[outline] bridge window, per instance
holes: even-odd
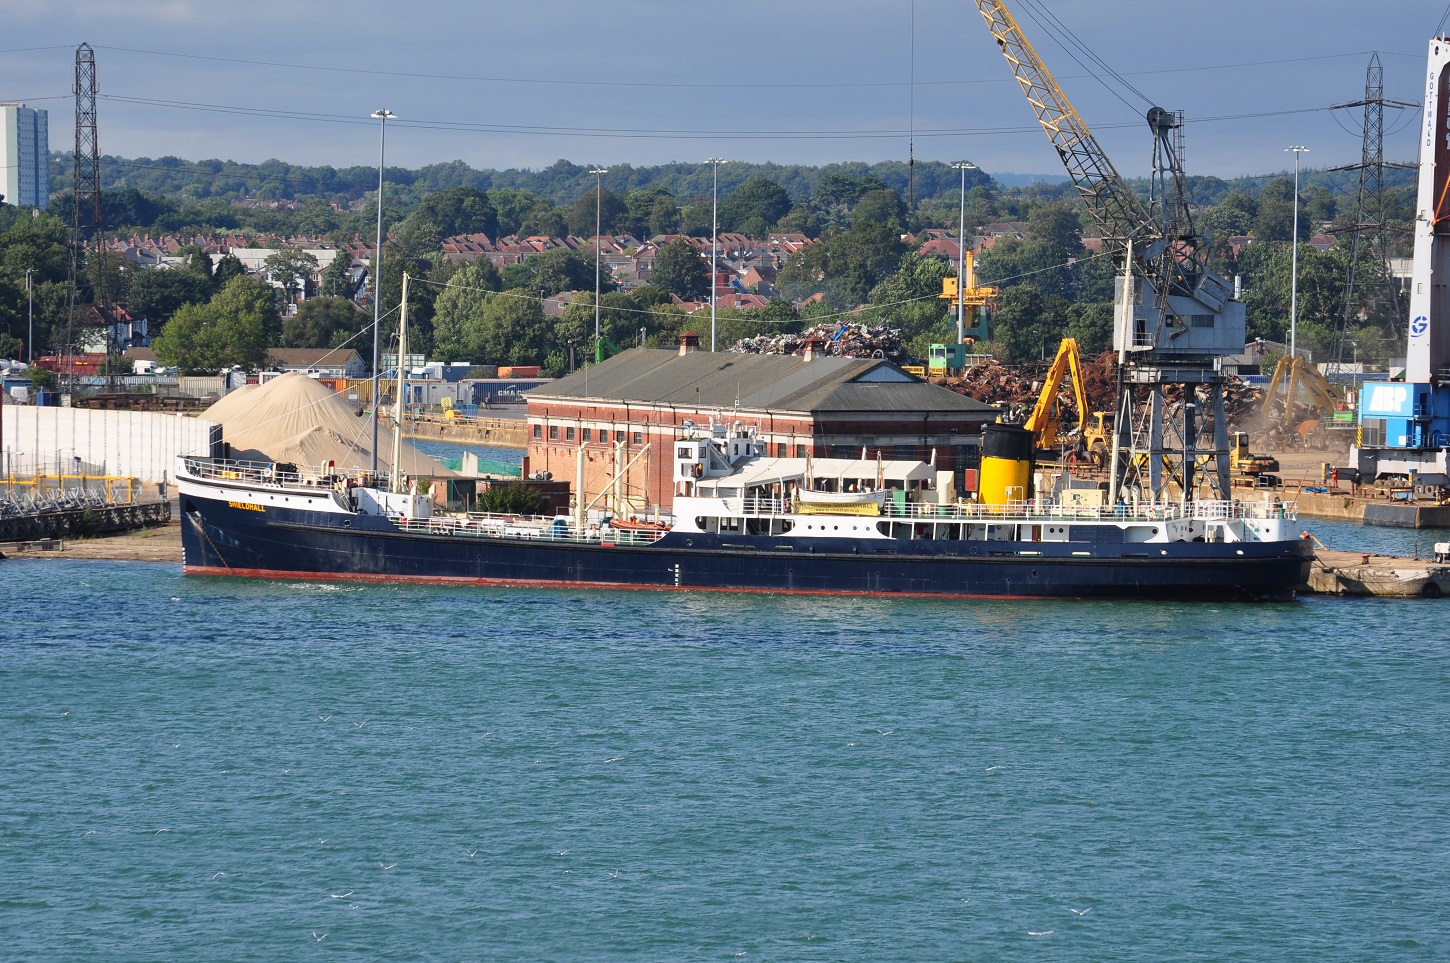
[[[1215,317],[1211,314],[1195,314],[1190,316],[1190,322],[1192,327],[1197,328],[1213,328],[1215,325]]]

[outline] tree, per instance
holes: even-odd
[[[694,300],[708,296],[710,285],[708,266],[699,251],[685,239],[676,239],[659,248],[650,272],[650,283],[674,294],[684,300]]]
[[[534,196],[530,191],[522,189],[492,189],[486,192],[488,199],[496,211],[496,230],[498,237],[519,234],[525,218],[536,203]],[[496,241],[497,237],[493,232],[484,232]]]
[[[435,225],[443,238],[466,234],[481,233],[492,239],[496,237],[498,228],[498,217],[497,212],[488,194],[471,186],[451,187],[425,197],[414,213],[428,219]]]
[[[596,229],[596,191],[591,190],[577,201],[570,210],[568,216],[568,228],[571,235],[582,238],[594,237]],[[618,232],[621,227],[627,229],[629,225],[629,211],[625,202],[605,188],[599,195],[598,222],[602,233]]]
[[[282,248],[275,251],[265,259],[263,267],[267,275],[282,288],[287,304],[295,303],[299,294],[305,291],[307,281],[318,271],[318,260],[314,255],[297,248]]]
[[[888,324],[901,330],[902,340],[909,343],[928,332],[936,332],[955,317],[947,301],[940,298],[943,278],[955,275],[955,267],[938,257],[924,257],[914,252],[904,256],[897,271],[884,279],[871,291],[869,317],[874,323]],[[968,318],[968,326],[974,325],[974,319]],[[948,340],[955,341],[954,331]]]
[[[478,343],[481,360],[489,363],[506,364],[541,364],[546,357],[549,324],[538,301],[532,298],[504,292],[492,296],[484,309],[478,335]]]
[[[435,353],[446,360],[465,361],[482,361],[482,329],[485,322],[485,310],[492,293],[500,289],[499,275],[487,259],[479,259],[456,272],[436,300],[433,324]]]
[[[477,506],[479,511],[484,512],[525,515],[529,516],[542,514],[546,509],[542,496],[535,490],[516,480],[499,484],[492,484],[479,496]]]
[[[563,212],[546,201],[540,200],[532,206],[522,220],[517,232],[521,237],[561,237],[568,232],[568,222]]]
[[[853,225],[871,223],[889,225],[898,233],[902,233],[906,219],[906,207],[900,196],[895,190],[885,188],[867,192],[861,196],[852,213],[851,220]]]
[[[247,300],[245,296],[224,299],[225,291],[210,304],[188,304],[177,310],[161,335],[152,340],[152,348],[159,360],[188,374],[219,372],[237,366],[249,369],[259,367],[265,359],[266,343],[262,318],[254,312],[237,311],[235,301]]]
[[[213,289],[218,290],[224,289],[234,278],[246,276],[247,272],[245,267],[241,260],[233,254],[223,255],[217,262],[212,277]]]
[[[652,203],[647,224],[649,236],[656,237],[663,235],[677,233],[680,228],[680,212],[674,197],[667,194],[663,194],[656,197]]]
[[[719,204],[719,219],[720,231],[740,231],[747,222],[757,218],[765,224],[767,230],[791,209],[791,200],[789,194],[777,184],[764,177],[755,177],[742,184]]]
[[[1049,348],[1055,349],[1061,339],[1064,325],[1059,317],[1053,316],[1053,303],[1032,284],[1021,284],[1002,291],[993,317],[994,327],[992,341],[1000,358],[1008,364],[1020,364],[1040,359]],[[1055,306],[1066,307],[1066,302],[1060,302]]]
[[[275,290],[270,284],[257,278],[245,277],[234,279],[211,299],[209,306],[216,309],[223,321],[236,325],[234,329],[238,337],[249,336],[254,327],[261,332],[263,355],[266,347],[280,343],[281,333],[281,321]],[[250,343],[243,338],[236,350],[243,353]],[[245,364],[245,361],[232,361],[231,364]]]
[[[351,256],[344,250],[339,250],[323,273],[320,286],[320,294],[329,297],[352,298],[356,296],[358,287],[351,270]]]
[[[129,285],[129,308],[133,317],[148,319],[153,336],[167,324],[172,316],[185,304],[206,304],[213,295],[211,281],[194,272],[179,268],[150,268],[136,273]]]
[[[282,346],[298,348],[321,348],[335,346],[339,340],[358,334],[369,320],[350,300],[342,297],[318,297],[304,300],[299,306],[296,314],[282,321]]]
[[[214,269],[211,257],[201,247],[194,245],[187,245],[180,248],[176,253],[181,259],[180,268],[191,271],[211,281]]]
[[[1253,225],[1253,235],[1257,241],[1289,241],[1293,235],[1294,186],[1291,180],[1278,178],[1264,186]],[[1301,238],[1305,236],[1303,229],[1303,211],[1298,232]]]

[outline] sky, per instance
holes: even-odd
[[[497,2],[493,0],[352,0],[344,5],[265,0],[230,3],[92,0],[0,0],[0,99],[49,110],[51,149],[73,149],[75,47],[89,42],[96,56],[98,141],[105,155],[377,167],[380,137],[373,110],[389,108],[386,164],[408,168],[460,159],[477,168],[543,168],[561,158],[587,165],[699,162],[708,158],[817,165],[841,161],[969,161],[986,171],[1060,175],[1062,168],[973,3],[953,0],[740,0],[724,4],[655,0]],[[1363,99],[1371,51],[1382,59],[1386,100],[1420,103],[1428,40],[1445,19],[1444,0],[1292,0],[1165,3],[1160,0],[1006,0],[1026,34],[1123,176],[1146,176],[1153,146],[1143,116],[1151,104],[1185,112],[1185,167],[1190,175],[1244,176],[1293,170],[1292,144],[1306,146],[1305,170],[1358,163],[1364,110],[1330,108]],[[1419,109],[1384,110],[1385,158],[1413,164]]]

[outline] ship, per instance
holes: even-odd
[[[644,518],[622,506],[541,517],[445,509],[416,480],[376,473],[199,456],[182,456],[177,475],[186,573],[193,575],[579,589],[713,591],[866,596],[1192,600],[1284,600],[1308,580],[1313,553],[1307,533],[1298,533],[1294,507],[1269,493],[1259,500],[1106,501],[1102,491],[1061,474],[1038,489],[1031,434],[1009,424],[985,426],[976,490],[960,495],[952,489],[952,475],[922,461],[768,458],[748,425],[713,423],[683,428],[672,452],[676,490],[668,511]]]

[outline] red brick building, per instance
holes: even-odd
[[[687,435],[690,427],[725,421],[754,427],[769,456],[780,457],[875,457],[934,460],[939,470],[953,470],[958,490],[963,490],[963,469],[975,468],[981,426],[996,419],[996,408],[922,381],[883,360],[829,357],[819,353],[794,356],[702,352],[694,349],[695,336],[687,334],[680,350],[633,349],[527,393],[529,442],[526,469],[575,484],[582,470],[585,507],[603,507],[614,489],[636,511],[669,510],[673,491],[672,442]]]

